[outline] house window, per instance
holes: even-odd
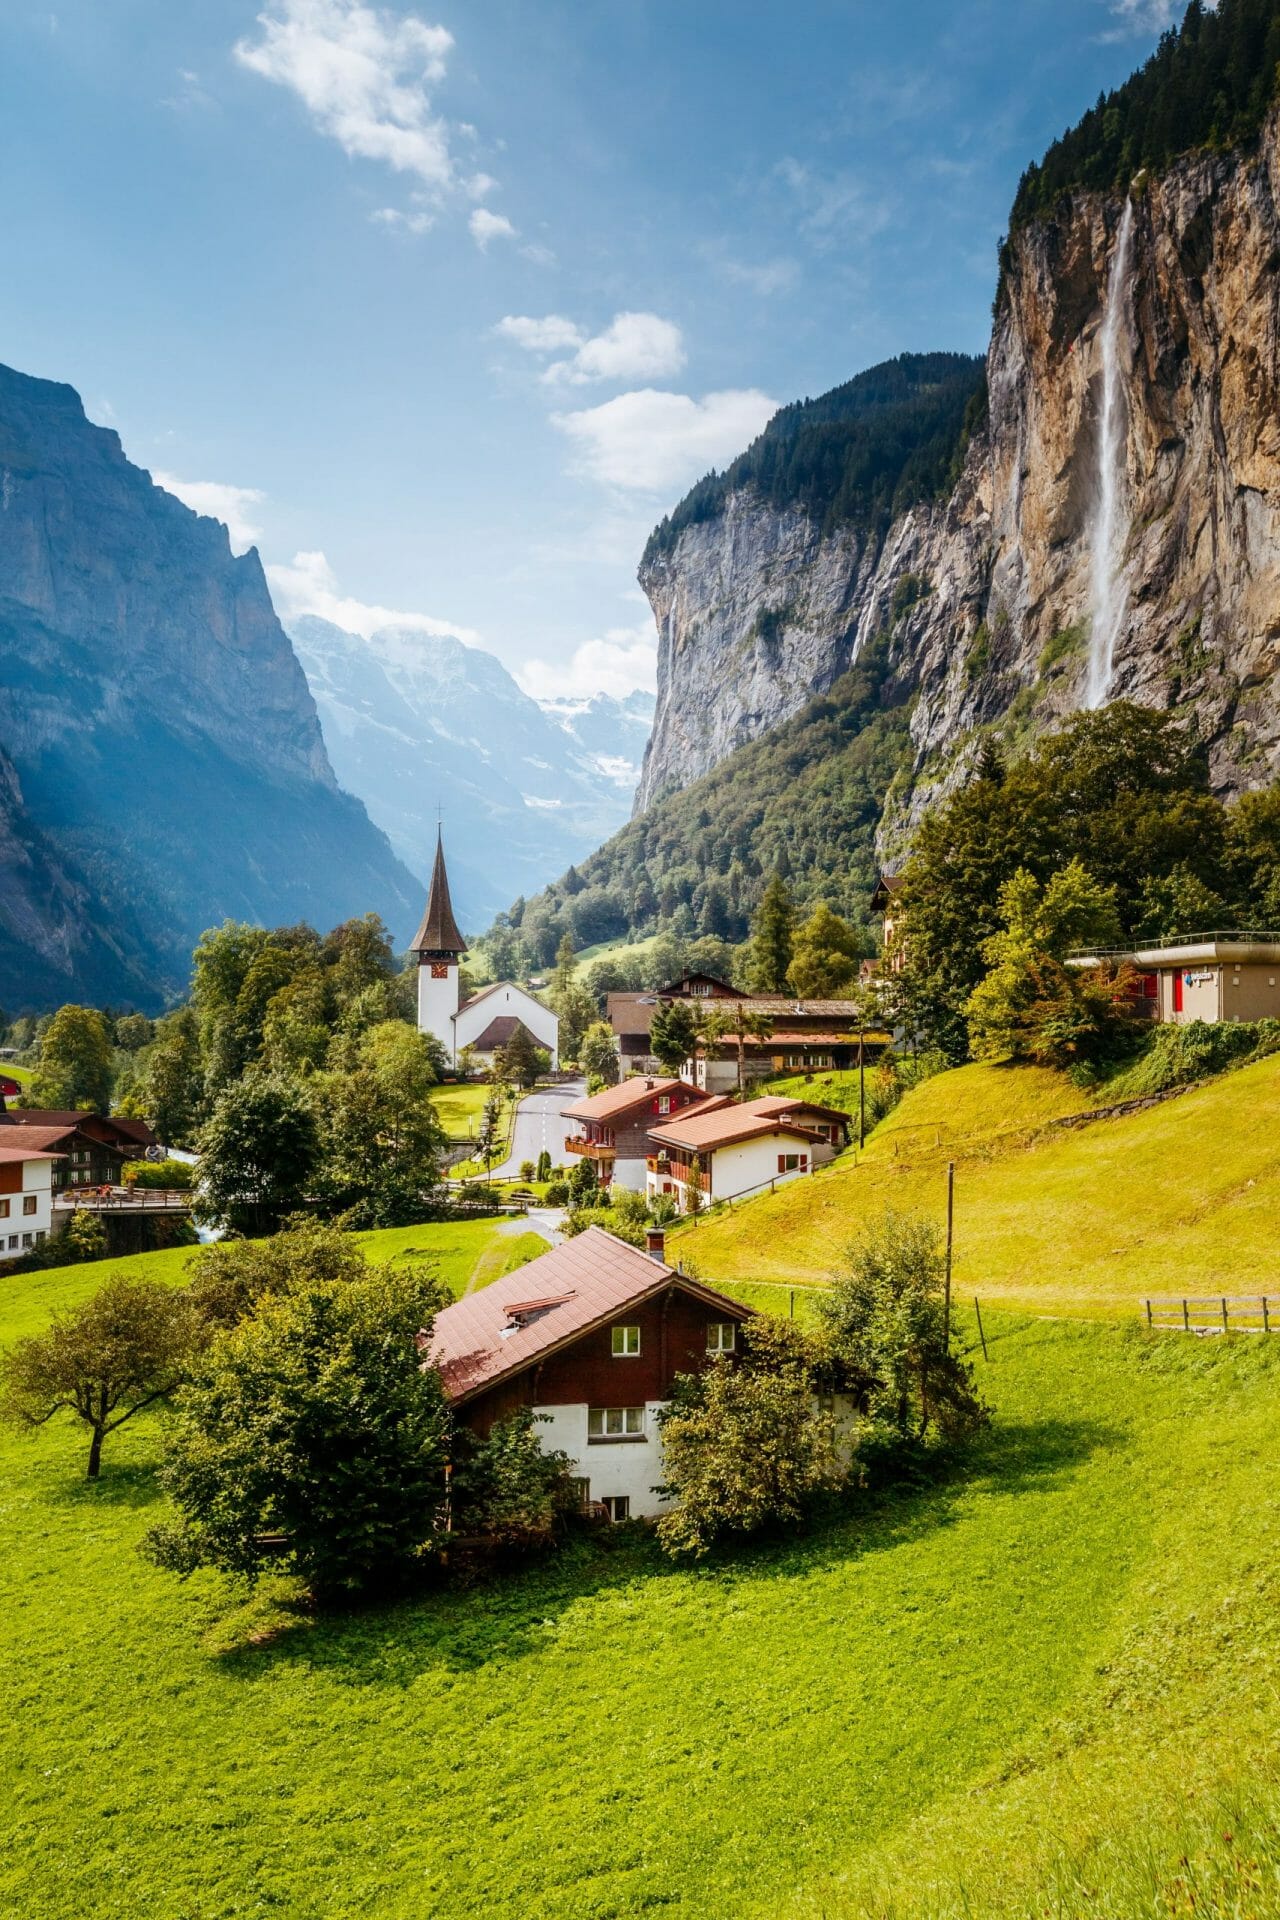
[[[606,1496],[603,1503],[611,1521],[616,1523],[629,1520],[629,1496]]]
[[[735,1323],[727,1322],[708,1323],[707,1334],[707,1352],[712,1353],[725,1353],[735,1351]]]
[[[8,1248],[11,1250],[17,1249],[19,1242],[18,1235],[16,1233],[8,1235]]]
[[[807,1153],[779,1153],[778,1158],[778,1173],[783,1173],[796,1170],[807,1171]]]
[[[21,1237],[22,1245],[24,1248],[31,1247],[34,1243],[34,1237],[32,1233],[24,1232]]]
[[[11,1204],[8,1199],[0,1199],[0,1218],[7,1218],[10,1216]]]
[[[581,1507],[586,1508],[590,1501],[590,1483],[587,1477],[575,1477],[570,1481],[576,1499]]]
[[[23,1196],[23,1214],[28,1216],[36,1214],[38,1207],[38,1201],[37,1196],[33,1195]]]
[[[595,1441],[644,1439],[645,1408],[639,1407],[589,1409],[588,1418],[588,1438]]]
[[[671,1108],[671,1100],[669,1095],[662,1095],[658,1097],[657,1108],[660,1115],[669,1115]]]
[[[613,1357],[632,1357],[640,1355],[640,1327],[636,1325],[614,1326],[611,1331]]]

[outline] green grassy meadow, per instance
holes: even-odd
[[[1055,1118],[1089,1111],[1088,1097],[1048,1070],[976,1065],[937,1075],[909,1093],[872,1134],[861,1157],[851,1152],[811,1178],[679,1230],[670,1242],[709,1281],[822,1285],[860,1223],[888,1206],[944,1216],[947,1162],[956,1162],[955,1280],[959,1295],[1037,1312],[1135,1316],[1145,1294],[1280,1292],[1276,1229],[1280,1199],[1280,1060],[1272,1058],[1239,1069],[1140,1113],[1069,1129],[1053,1128]]]
[[[691,1569],[671,1568],[640,1529],[611,1531],[507,1578],[322,1621],[294,1610],[284,1588],[257,1593],[208,1572],[183,1585],[143,1563],[134,1546],[163,1505],[154,1480],[163,1420],[144,1417],[112,1439],[101,1484],[82,1482],[84,1446],[69,1427],[0,1439],[0,1648],[9,1712],[0,1776],[9,1842],[0,1857],[3,1920],[59,1920],[93,1907],[184,1920],[255,1914],[569,1920],[663,1910],[677,1916],[1172,1913],[1181,1853],[1198,1845],[1215,1874],[1239,1877],[1225,1833],[1248,1802],[1253,1833],[1274,1835],[1277,1713],[1271,1661],[1280,1507],[1270,1463],[1280,1406],[1280,1348],[1249,1338],[1202,1342],[992,1313],[983,1382],[999,1414],[990,1435],[952,1477],[878,1496],[809,1534]],[[1259,1899],[1195,1912],[1280,1913],[1274,1875]],[[1099,1888],[1133,1884],[1142,1900],[1106,1906]]]

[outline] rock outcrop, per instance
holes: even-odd
[[[1132,231],[1123,274],[1112,275],[1124,199],[1079,193],[1051,219],[1020,228],[1007,247],[987,365],[988,421],[971,437],[959,480],[948,497],[909,510],[874,539],[848,526],[824,537],[803,514],[770,509],[748,491],[733,495],[716,518],[684,528],[671,551],[654,553],[640,572],[660,633],[659,705],[636,808],[695,777],[823,691],[875,636],[886,636],[893,689],[913,696],[914,765],[905,812],[885,825],[888,839],[966,762],[977,728],[995,726],[1018,737],[1089,701],[1089,646],[1098,633],[1099,573],[1115,599],[1114,661],[1105,694],[1185,712],[1209,744],[1213,782],[1226,793],[1273,777],[1280,767],[1280,122],[1274,113],[1255,152],[1245,155],[1197,154],[1131,186]],[[1107,295],[1120,302],[1112,332],[1117,406],[1114,567],[1098,562]]]
[[[256,553],[234,558],[224,526],[191,512],[125,458],[116,434],[89,423],[73,389],[0,368],[0,809],[6,897],[0,917],[0,957],[10,1005],[47,1005],[77,995],[155,1003],[186,979],[192,945],[203,929],[227,916],[280,923],[306,918],[322,926],[375,907],[401,938],[410,937],[421,891],[357,802],[338,789],[306,680],[275,615]]]

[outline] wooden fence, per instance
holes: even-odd
[[[1280,1296],[1258,1295],[1226,1295],[1146,1298],[1143,1303],[1147,1326],[1153,1330],[1166,1329],[1205,1334],[1232,1332],[1280,1333]]]

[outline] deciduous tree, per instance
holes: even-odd
[[[104,1439],[136,1414],[172,1394],[191,1365],[202,1335],[200,1324],[187,1290],[123,1276],[108,1283],[77,1309],[56,1315],[47,1332],[18,1341],[0,1361],[0,1406],[12,1422],[34,1428],[67,1410],[89,1429],[88,1479],[99,1478]]]
[[[148,1535],[149,1551],[158,1562],[182,1573],[202,1564],[255,1577],[270,1563],[293,1569],[322,1597],[391,1585],[410,1574],[440,1528],[451,1425],[438,1374],[422,1364],[421,1341],[449,1294],[425,1268],[380,1268],[357,1281],[309,1281],[259,1303],[256,1313],[216,1339],[179,1401],[162,1476],[181,1517]]]
[[[302,1087],[282,1077],[259,1071],[229,1084],[219,1096],[200,1137],[200,1210],[204,1217],[218,1220],[239,1233],[260,1234],[275,1232],[284,1216],[299,1207],[312,1181],[320,1155],[314,1107]]]
[[[105,1018],[98,1010],[76,1005],[64,1005],[55,1014],[42,1034],[38,1068],[30,1089],[30,1106],[58,1110],[86,1109],[104,1114],[109,1109],[114,1073],[112,1042]]]

